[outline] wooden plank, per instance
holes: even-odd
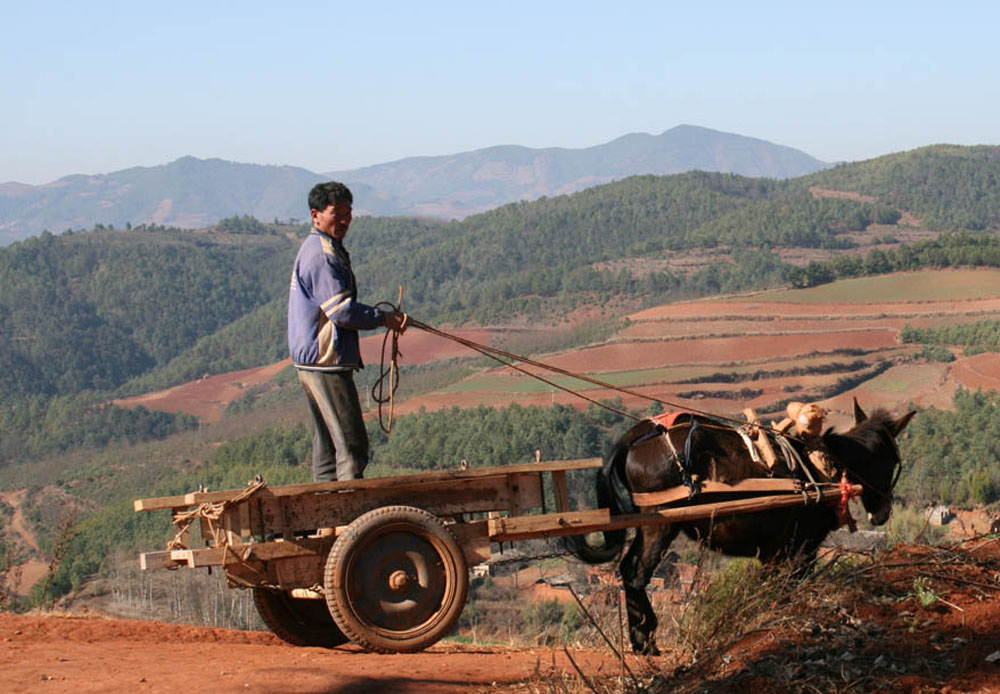
[[[145,499],[138,499],[133,502],[135,512],[145,512],[157,510],[186,510],[191,504],[186,502],[187,495],[182,496],[176,496]]]
[[[226,536],[226,543],[230,545],[236,545],[241,544],[241,539],[238,534],[234,531],[234,523],[238,517],[235,508],[223,514],[220,520]]]
[[[269,562],[268,569],[273,569],[276,584],[285,588],[308,587],[323,583],[323,578],[326,556],[321,554],[315,555],[274,559]]]
[[[184,562],[177,561],[172,558],[171,551],[166,551],[141,553],[139,556],[140,570],[145,571],[166,568],[171,568],[182,565]]]
[[[552,471],[551,476],[555,500],[556,510],[560,512],[565,512],[570,510],[569,505],[569,497],[566,471]]]
[[[250,509],[251,499],[239,504],[236,510],[237,517],[235,525],[235,529],[240,538],[247,539],[252,536],[250,517]]]
[[[203,517],[199,519],[200,528],[203,541],[206,546],[214,544],[215,540],[212,532],[210,522],[205,518]]]
[[[219,566],[236,562],[233,556],[226,559],[226,552],[239,552],[241,557],[251,547],[245,561],[272,561],[287,558],[308,557],[325,559],[334,538],[302,538],[291,542],[279,541],[239,545],[231,548],[221,547],[181,550],[174,550],[163,553],[150,553],[154,554],[166,554],[176,564],[185,563],[192,568]]]
[[[728,493],[794,493],[802,491],[802,484],[798,480],[783,478],[778,479],[766,478],[750,478],[731,485],[725,483],[708,480],[701,482],[701,494]],[[634,493],[632,496],[635,503],[640,506],[653,506],[689,499],[689,490],[685,487],[673,487],[668,489],[655,492],[643,493]]]
[[[488,520],[490,539],[495,542],[512,541],[522,539],[551,537],[578,534],[582,528],[605,525],[611,521],[610,510],[604,509],[527,516],[505,517]]]
[[[281,497],[324,492],[353,491],[418,487],[430,483],[501,477],[509,475],[534,474],[562,470],[583,470],[600,468],[603,462],[598,458],[583,459],[522,464],[518,465],[476,468],[465,470],[453,470],[410,475],[320,483],[313,483],[264,488],[258,494],[264,496]],[[194,492],[181,497],[169,497],[135,500],[134,505],[135,511],[145,511],[194,506],[204,502],[217,502],[231,499],[245,490],[238,489],[212,492]]]
[[[513,515],[520,515],[522,506],[519,501],[519,495],[520,489],[516,476],[508,476],[504,478],[509,501],[506,510]]]
[[[550,514],[512,518],[502,518],[491,522],[491,541],[500,542],[584,534],[591,532],[618,530],[635,527],[692,521],[803,505],[807,504],[802,495],[787,494],[778,496],[771,496],[711,503],[705,503],[679,508],[671,508],[634,514],[611,516],[605,521],[589,522],[585,515],[596,512],[588,511],[565,514]],[[839,489],[825,489],[820,492],[821,503],[839,502],[841,493]],[[810,504],[817,503],[816,492],[810,492]],[[581,522],[568,522],[567,516],[578,516]],[[860,487],[855,485],[854,490],[860,493]]]
[[[323,527],[335,527],[348,524],[363,513],[382,506],[403,505],[418,507],[439,516],[449,516],[502,510],[540,508],[542,504],[541,482],[538,475],[515,476],[512,486],[508,487],[508,477],[499,477],[469,480],[460,485],[448,481],[425,485],[415,489],[372,490],[362,493],[317,493],[292,497],[271,497],[263,496],[259,498],[260,517],[253,520],[258,535],[280,535],[287,532],[287,540],[295,533]]]
[[[290,517],[292,509],[290,504],[287,499],[279,499],[280,520],[279,531],[284,541],[292,541],[294,538],[294,529]],[[317,523],[314,527],[320,527],[321,524]]]
[[[490,542],[488,521],[481,520],[471,522],[450,524],[449,526],[463,552],[468,567],[488,560],[492,554]]]
[[[507,481],[512,483],[510,487],[512,494],[509,506],[507,508],[512,514],[517,515],[524,509],[542,508],[543,504],[543,491],[542,476],[539,472],[532,474],[521,474],[514,476],[506,476]],[[488,482],[488,478],[482,482]]]

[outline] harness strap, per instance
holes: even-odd
[[[817,483],[810,469],[803,461],[798,452],[784,436],[774,436],[782,451],[790,471],[794,472],[798,467],[802,470],[808,480],[810,488],[817,489],[817,501],[819,500],[819,496]],[[808,502],[808,492],[803,489],[803,494]]]
[[[698,422],[692,415],[691,420],[691,426],[686,437],[682,467],[683,473],[683,483],[689,490],[689,498],[696,496],[701,490],[701,481],[692,472],[691,450],[693,437],[699,426]]]
[[[759,465],[764,464],[757,449],[756,445],[747,432],[745,427],[739,427],[735,430],[740,436],[748,450],[750,456],[753,462]]]
[[[669,429],[664,429],[661,435],[665,440],[673,456],[675,461],[683,474],[684,469],[680,460],[680,456],[678,451],[672,440]]]

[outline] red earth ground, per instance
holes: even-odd
[[[551,649],[512,649],[439,645],[419,654],[375,655],[351,646],[331,650],[289,647],[271,634],[76,616],[20,616],[0,613],[0,691],[10,694],[44,692],[54,694],[80,694],[116,692],[191,692],[281,694],[389,694],[449,694],[457,692],[495,691],[500,686],[572,670],[563,652]],[[614,672],[617,665],[608,653],[574,651],[573,657],[589,676]]]
[[[854,590],[839,594],[837,609],[824,609],[823,603],[834,596],[819,594],[813,602],[818,609],[799,622],[800,628],[780,635],[777,631],[742,642],[743,647],[730,650],[730,664],[723,662],[713,674],[723,674],[700,691],[711,692],[743,691],[760,692],[789,691],[797,683],[796,691],[951,693],[956,692],[1000,692],[1000,632],[997,628],[1000,606],[997,596],[998,540],[981,538],[947,548],[898,547],[870,566],[857,569]],[[930,602],[922,606],[917,599],[918,579]]]
[[[1000,540],[978,537],[944,548],[900,546],[872,560],[849,561],[841,578],[812,577],[761,617],[762,626],[693,664],[675,650],[657,658],[627,657],[628,668],[639,676],[640,691],[650,694],[741,691],[767,694],[782,692],[827,692],[986,693],[1000,691]],[[419,655],[374,655],[349,646],[331,650],[289,647],[269,634],[67,615],[27,616],[0,614],[0,691],[13,693],[87,694],[91,692],[255,692],[273,694],[367,693],[448,694],[452,692],[538,694],[620,691],[615,678],[621,667],[610,651],[570,650],[594,688],[581,682],[561,648],[510,648],[440,644]],[[917,599],[917,580],[932,600],[922,606]],[[661,623],[661,648],[668,639]]]
[[[28,491],[24,489],[15,491],[0,492],[0,501],[12,509],[13,513],[10,525],[10,530],[27,547],[29,552],[38,555],[41,551],[36,536],[26,521],[23,511],[23,503]],[[48,574],[48,563],[35,557],[21,563],[16,570],[7,576],[7,582],[12,594],[20,596],[25,596],[29,594],[32,587]]]

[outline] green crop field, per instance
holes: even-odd
[[[941,364],[908,364],[895,367],[873,379],[867,382],[864,387],[870,394],[882,397],[891,402],[905,402],[907,398],[911,397],[927,390],[927,385],[939,382],[945,367]]]
[[[901,301],[919,301],[952,300],[1000,297],[1000,269],[962,269],[958,270],[934,270],[893,274],[844,280],[800,290],[768,292],[740,299],[755,302],[828,303],[879,303]]]

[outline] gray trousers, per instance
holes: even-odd
[[[327,372],[298,370],[296,372],[306,394],[314,426],[312,462],[314,481],[321,482],[362,478],[363,472],[369,460],[369,442],[353,377],[353,371]]]

